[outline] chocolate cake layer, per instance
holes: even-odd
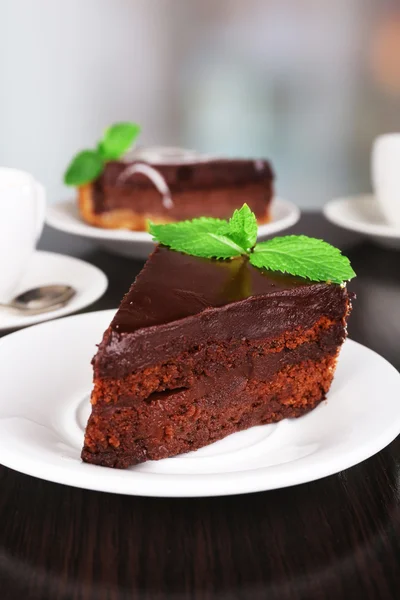
[[[218,160],[203,161],[186,164],[150,164],[160,172],[172,192],[181,192],[189,190],[196,190],[202,188],[227,187],[239,185],[247,185],[253,183],[268,182],[274,179],[274,175],[270,163],[264,160],[239,160],[222,159]],[[111,161],[106,164],[104,171],[97,181],[104,186],[126,186],[132,188],[150,189],[155,186],[147,177],[140,173],[136,173],[128,178],[124,183],[119,183],[118,179],[126,168],[144,161],[125,162],[119,161]]]
[[[296,328],[306,330],[313,326],[322,316],[343,324],[348,304],[348,294],[346,288],[334,284],[314,283],[298,278],[265,272],[255,268],[242,258],[229,261],[213,261],[181,254],[159,246],[148,261],[123,301],[110,327],[105,334],[94,361],[95,375],[103,377],[120,377],[160,362],[160,358],[170,359],[195,345],[202,345],[211,339],[215,341],[272,339]]]
[[[120,177],[128,167],[143,162],[135,161],[127,163],[114,161],[107,164],[103,173],[92,185],[92,196],[93,210],[95,214],[117,210],[133,210],[138,214],[159,214],[170,220],[181,220],[203,215],[226,218],[246,200],[259,219],[265,219],[267,209],[273,193],[273,173],[269,163],[262,160],[213,160],[187,164],[152,164],[163,177],[170,191],[173,202],[168,208],[162,202],[161,195],[151,180],[142,173],[135,173],[124,180]]]
[[[129,219],[129,214],[132,210],[138,223],[142,217],[142,229],[146,227],[147,219],[164,222],[188,220],[202,216],[225,219],[229,218],[235,209],[241,208],[244,202],[248,204],[261,224],[269,220],[268,209],[273,192],[260,185],[251,184],[241,186],[203,190],[195,190],[176,193],[172,196],[173,204],[169,207],[164,206],[161,195],[156,188],[150,189],[137,193],[128,188],[112,188],[105,186],[98,195],[94,194],[96,210],[96,215],[103,218],[110,217],[122,219]]]
[[[208,382],[203,394],[196,396],[191,388],[156,394],[136,405],[105,409],[99,412],[93,411],[88,423],[82,457],[87,462],[109,467],[124,468],[148,460],[157,460],[197,449],[214,442],[230,434],[253,426],[276,422],[282,419],[299,417],[313,409],[324,399],[332,380],[337,356],[326,356],[316,361],[306,360],[283,368],[273,377],[267,381],[254,378],[248,379],[233,372],[218,380],[214,379]]]
[[[122,406],[135,405],[167,389],[171,391],[182,388],[191,388],[194,399],[209,392],[213,385],[222,384],[226,376],[240,377],[248,379],[255,378],[266,381],[283,368],[307,360],[317,360],[327,355],[334,356],[344,339],[344,331],[341,323],[333,323],[324,318],[307,331],[297,331],[282,336],[278,339],[270,340],[217,342],[211,341],[201,346],[196,346],[188,352],[182,352],[171,361],[166,360],[153,367],[145,368],[145,380],[141,371],[118,378],[96,379],[94,394],[111,407],[117,408]],[[104,404],[98,405],[94,402],[93,411],[104,410]]]
[[[246,202],[254,213],[259,224],[270,222],[271,217],[270,208],[273,197],[273,186],[274,176],[269,162],[262,160],[196,158],[179,149],[174,160],[168,155],[168,148],[162,148],[149,153],[136,154],[135,159],[124,161],[113,161],[106,163],[103,173],[94,181],[78,188],[78,205],[82,218],[88,223],[94,226],[109,229],[124,229],[136,231],[147,231],[149,220],[155,223],[166,223],[206,216],[227,219]]]

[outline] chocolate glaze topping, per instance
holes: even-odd
[[[338,285],[312,282],[299,278],[258,270],[242,258],[229,261],[208,260],[178,253],[159,246],[151,256],[124,299],[101,343],[93,364],[97,374],[107,377],[122,377],[138,369],[163,362],[193,347],[211,341],[228,341],[232,339],[261,339],[272,338],[298,327],[309,329],[322,316],[341,321],[347,312],[348,296],[346,288]]]
[[[274,176],[269,162],[264,160],[218,159],[207,161],[202,161],[185,164],[163,164],[153,165],[161,174],[172,192],[211,187],[243,185],[254,182],[270,181]],[[127,167],[136,163],[144,163],[140,160],[127,162],[119,161],[112,161],[107,163],[103,172],[99,179],[100,184],[107,186],[133,186],[143,188],[151,188],[155,186],[145,175],[138,173],[134,175],[125,182],[118,182],[118,178]]]

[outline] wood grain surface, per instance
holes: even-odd
[[[400,437],[382,452],[361,464],[339,474],[313,483],[277,491],[214,499],[155,499],[128,497],[82,490],[34,479],[0,466],[0,600],[204,600],[397,600],[400,596],[400,442]],[[321,216],[308,214],[290,231],[321,237],[342,247],[350,257],[358,277],[350,287],[358,296],[349,327],[349,336],[381,353],[400,370],[400,253],[379,248],[358,237],[329,225]],[[46,229],[40,248],[80,257],[102,268],[110,279],[110,286],[104,297],[88,309],[95,310],[116,307],[142,264],[108,254],[87,241]]]

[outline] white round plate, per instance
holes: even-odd
[[[65,284],[74,287],[77,293],[66,306],[46,313],[35,315],[26,315],[0,306],[0,332],[24,327],[70,314],[86,307],[94,302],[103,295],[107,288],[108,283],[107,278],[101,270],[81,260],[67,256],[48,252],[36,251],[32,258],[28,269],[15,292],[15,295],[41,285],[54,284]]]
[[[338,226],[363,234],[374,239],[377,243],[391,248],[400,249],[400,229],[390,225],[386,221],[381,211],[377,199],[372,195],[361,195],[357,196],[338,198],[327,203],[324,207],[323,212],[327,219]]]
[[[0,340],[0,463],[21,472],[51,481],[94,490],[142,496],[177,497],[227,495],[268,490],[307,482],[327,476],[352,466],[378,452],[394,439],[400,431],[400,375],[387,361],[369,349],[348,340],[342,350],[334,382],[327,401],[302,418],[254,428],[235,434],[195,452],[155,462],[148,462],[126,470],[118,470],[82,463],[80,457],[86,421],[89,414],[89,396],[92,384],[91,357],[115,311],[102,311],[72,317],[48,323],[15,333]]]
[[[105,229],[92,226],[83,221],[78,210],[76,200],[72,199],[53,204],[48,206],[46,218],[47,224],[54,228],[71,234],[94,239],[104,248],[114,253],[133,258],[145,258],[150,254],[154,247],[151,235],[146,232],[133,231],[120,229]],[[258,236],[260,240],[292,226],[300,219],[300,209],[291,202],[278,198],[274,198],[271,208],[272,222],[260,226]]]

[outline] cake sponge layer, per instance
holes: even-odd
[[[298,417],[312,409],[323,399],[331,384],[338,352],[344,337],[343,325],[322,318],[311,330],[284,335],[275,339],[253,341],[237,340],[225,344],[212,342],[202,347],[197,347],[166,363],[131,374],[122,379],[96,378],[92,398],[92,413],[88,423],[82,457],[84,461],[105,466],[123,468],[148,460],[156,460],[196,449],[251,426],[275,422],[288,417]]]
[[[241,376],[232,375],[229,381],[213,380],[209,383],[214,390],[194,400],[190,388],[154,394],[140,404],[110,408],[90,416],[82,458],[86,462],[109,467],[124,468],[149,460],[156,460],[195,450],[225,437],[230,434],[257,425],[277,422],[285,418],[299,417],[316,407],[325,397],[332,381],[336,360],[336,354],[316,361],[308,360],[282,369],[270,381],[248,380]]]

